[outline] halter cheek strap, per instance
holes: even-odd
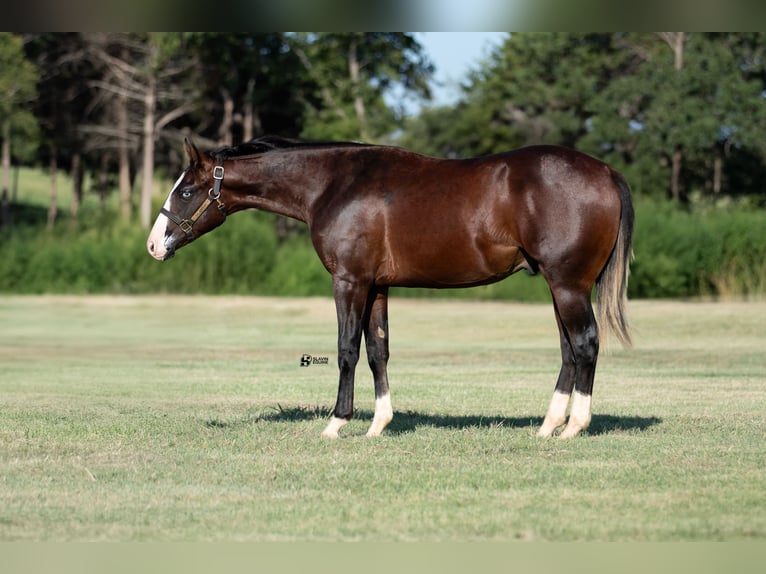
[[[160,212],[177,225],[186,235],[189,240],[193,239],[193,233],[192,229],[194,224],[203,214],[213,202],[216,202],[218,209],[225,219],[227,215],[226,207],[220,199],[222,181],[224,176],[223,160],[219,158],[213,172],[214,186],[208,191],[208,196],[190,218],[184,219],[164,208],[161,208]]]

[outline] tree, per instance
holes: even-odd
[[[494,110],[489,128],[514,133],[516,145],[551,143],[572,146],[588,131],[587,121],[590,115],[589,105],[594,93],[599,93],[623,64],[623,56],[616,38],[609,34],[529,33],[512,35],[494,54],[488,65],[473,77],[474,86],[467,89],[478,92],[477,105],[486,106]]]
[[[55,204],[57,193],[55,186],[57,169],[60,164],[68,169],[72,179],[72,198],[70,216],[76,219],[82,201],[85,164],[85,141],[79,127],[86,119],[93,94],[90,84],[98,71],[90,59],[86,57],[85,46],[81,35],[77,33],[31,33],[25,35],[25,45],[27,56],[39,69],[38,95],[34,102],[33,111],[39,122],[41,130],[41,140],[45,143],[39,154],[40,159],[48,164],[51,174],[51,205],[49,211],[49,226],[53,225],[57,210]]]
[[[104,115],[101,121],[81,128],[93,139],[92,144],[117,150],[119,166],[120,209],[123,219],[128,220],[132,215],[132,155],[142,149],[141,173],[142,181],[139,212],[141,225],[148,229],[151,215],[151,197],[154,169],[155,143],[161,130],[171,122],[191,112],[197,99],[187,83],[177,84],[178,77],[193,67],[193,62],[183,56],[178,36],[171,33],[126,34],[118,33],[91,33],[85,35],[91,57],[100,64],[102,75],[91,83],[101,94],[97,101]]]
[[[481,155],[499,150],[506,150],[515,146],[520,141],[513,129],[493,124],[492,129],[481,129],[477,126],[488,126],[492,124],[493,109],[479,105],[472,101],[460,101],[456,105],[424,108],[417,117],[408,119],[404,125],[404,129],[397,139],[397,144],[417,152],[436,157],[457,158]]]
[[[686,201],[690,196],[753,193],[763,194],[761,181],[766,177],[766,148],[760,128],[766,123],[766,43],[764,34],[640,33],[584,34],[574,33],[515,33],[467,78],[462,99],[454,108],[427,111],[409,126],[401,141],[418,145],[424,136],[438,144],[426,152],[458,156],[487,154],[535,143],[559,144],[582,149],[623,170],[638,192]]]
[[[615,70],[624,65],[618,39],[608,34],[540,33],[520,33],[512,35],[469,75],[463,87],[463,97],[454,110],[444,110],[444,123],[451,125],[450,132],[454,135],[452,155],[463,156],[489,154],[525,145],[547,143],[573,146],[588,131],[589,106],[593,96],[608,83]],[[428,116],[433,122],[435,111],[428,111]]]
[[[131,157],[140,144],[139,130],[131,126],[142,125],[136,118],[140,115],[137,103],[143,101],[143,92],[136,88],[137,62],[143,62],[145,55],[144,42],[145,38],[138,34],[104,33],[83,33],[86,55],[98,69],[98,74],[90,83],[95,92],[91,108],[90,121],[79,128],[87,137],[89,150],[98,150],[100,154],[116,154],[118,163],[119,208],[122,220],[129,221],[133,211],[131,194],[132,184]]]
[[[687,35],[685,32],[659,32],[658,35],[671,49],[673,53],[674,69],[676,74],[680,75],[683,70],[684,51]],[[671,193],[676,202],[680,197],[680,178],[681,164],[683,153],[683,148],[680,143],[675,145],[672,154],[671,185]]]
[[[305,94],[313,88],[305,70],[294,52],[288,49],[284,35],[280,33],[225,33],[203,32],[183,34],[184,47],[197,56],[196,81],[201,88],[201,106],[189,117],[195,133],[221,145],[231,145],[268,132],[288,136],[300,135],[305,114]]]
[[[320,33],[295,35],[290,37],[290,46],[298,56],[316,87],[315,92],[308,97],[309,111],[303,131],[303,136],[315,139],[352,139],[371,140],[391,132],[397,121],[397,113],[386,105],[382,95],[394,85],[424,98],[430,97],[428,81],[434,69],[413,35],[405,33]]]
[[[28,106],[36,96],[37,69],[25,57],[22,38],[14,34],[2,32],[0,36],[0,138],[2,142],[0,149],[0,162],[2,166],[2,207],[0,207],[0,224],[9,222],[9,190],[11,159],[11,144],[14,133],[22,133],[28,137],[36,132],[36,120],[28,110]]]
[[[194,92],[179,89],[178,85],[174,83],[179,76],[193,67],[193,61],[183,56],[180,48],[180,40],[175,34],[150,33],[146,46],[146,59],[140,74],[144,76],[143,93],[144,116],[143,125],[143,142],[142,183],[140,199],[140,220],[142,227],[149,229],[151,214],[151,201],[154,177],[155,141],[159,132],[172,121],[194,110]],[[191,102],[185,99],[190,98]]]
[[[577,143],[587,151],[598,152],[629,172],[631,181],[638,182],[645,193],[658,192],[677,201],[686,201],[692,193],[719,195],[725,192],[735,194],[757,190],[750,184],[732,186],[739,176],[734,166],[747,157],[750,164],[747,171],[763,173],[766,155],[759,128],[766,119],[766,101],[763,96],[764,85],[760,57],[753,49],[763,37],[746,42],[739,35],[674,33],[662,35],[635,34],[626,37],[626,49],[640,56],[640,64],[630,73],[614,79],[594,100],[590,132]]]

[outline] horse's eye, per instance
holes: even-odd
[[[182,199],[184,200],[188,200],[192,197],[192,192],[188,189],[183,189],[180,193]]]

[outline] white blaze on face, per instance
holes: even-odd
[[[168,219],[164,214],[160,213],[157,218],[151,230],[147,240],[147,250],[151,256],[160,261],[164,260],[168,250],[165,243],[167,229]],[[173,193],[187,174],[184,170],[175,183],[163,206],[165,210],[170,210],[170,201]]]

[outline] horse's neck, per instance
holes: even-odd
[[[309,223],[311,205],[326,187],[316,168],[291,162],[289,158],[284,158],[280,163],[261,160],[253,162],[242,160],[233,171],[229,186],[234,192],[235,210],[254,208],[279,214]]]

